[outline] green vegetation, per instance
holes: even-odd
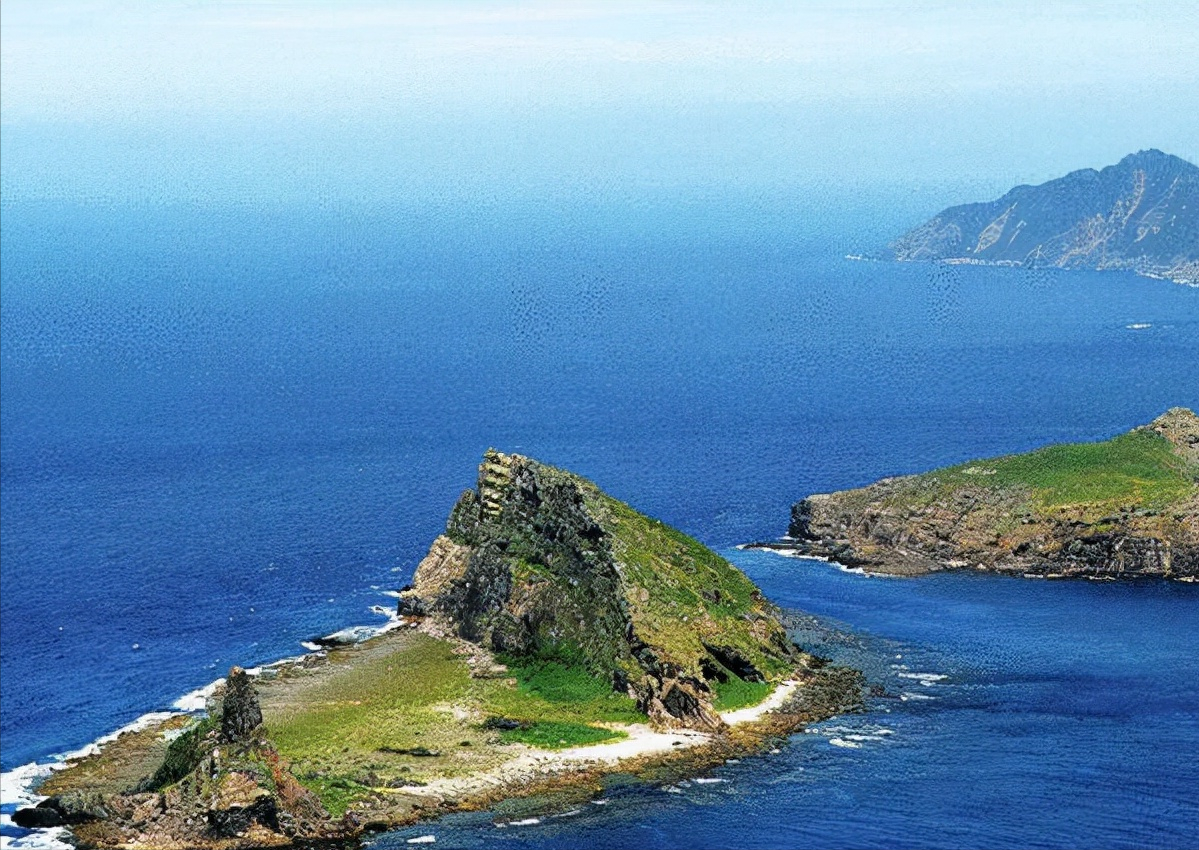
[[[715,694],[713,705],[717,711],[728,711],[759,704],[769,696],[774,687],[769,682],[749,682],[735,676],[730,676],[727,682],[713,682],[712,687]]]
[[[710,641],[735,650],[768,677],[784,674],[793,665],[781,651],[776,655],[763,651],[776,630],[781,649],[787,645],[781,628],[769,617],[769,608],[750,579],[724,559],[693,538],[643,514],[589,485],[585,491],[590,511],[604,519],[605,528],[611,533],[614,556],[623,564],[627,601],[640,638],[663,651],[663,657],[690,668],[708,654],[702,642]]]
[[[437,704],[463,696],[471,685],[467,666],[448,643],[415,635],[401,651],[378,653],[359,659],[316,682],[296,705],[265,706],[267,730],[282,755],[292,761],[316,760],[325,761],[344,752],[374,752],[384,747],[436,746],[443,742],[424,740],[444,726],[444,712],[436,709]]]
[[[501,732],[501,738],[506,742],[519,742],[547,749],[558,749],[595,743],[628,737],[626,732],[572,722],[550,721],[538,721],[528,725]]]
[[[317,795],[327,812],[335,819],[343,816],[353,802],[362,798],[371,792],[370,787],[356,781],[342,777],[327,778],[323,777],[307,777],[299,780],[306,787]]]
[[[219,728],[219,718],[209,716],[202,719],[183,731],[181,735],[171,742],[164,760],[147,784],[150,789],[156,790],[179,781],[195,769],[207,751],[201,744],[210,733]]]
[[[592,724],[645,722],[633,701],[563,657],[509,660],[511,678],[471,679],[467,664],[448,643],[422,634],[393,635],[377,648],[363,648],[332,659],[329,669],[304,675],[263,690],[263,712],[270,737],[301,783],[314,792],[334,817],[381,785],[418,783],[440,776],[461,776],[483,769],[504,757],[487,744],[517,742],[550,749],[588,744],[625,737],[625,733]],[[481,717],[506,718],[520,724],[519,728],[496,731],[479,722]],[[396,750],[431,752],[425,758]]]
[[[487,698],[487,706],[495,714],[520,720],[546,720],[568,722],[603,722],[636,723],[645,720],[632,699],[613,690],[611,684],[591,675],[585,668],[557,658],[522,658],[502,657],[517,682],[516,689],[497,689]]]
[[[1186,495],[1195,484],[1195,471],[1177,454],[1169,440],[1148,429],[1139,429],[1103,442],[1054,445],[1030,453],[965,464],[931,475],[960,484],[965,481],[990,488],[1026,488],[1031,490],[1034,503],[1041,510],[1080,505],[1108,507],[1131,503],[1146,508],[1162,507]]]

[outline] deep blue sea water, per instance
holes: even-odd
[[[1199,290],[1130,275],[867,263],[843,256],[909,224],[883,208],[851,222],[788,216],[786,210],[529,208],[329,209],[127,207],[6,203],[0,238],[0,761],[5,771],[78,747],[218,677],[227,667],[294,655],[305,638],[381,618],[369,610],[407,580],[487,446],[526,453],[587,475],[613,494],[721,549],[784,531],[790,502],[805,494],[1056,441],[1107,438],[1176,405],[1199,406]],[[890,686],[937,699],[892,700],[798,738],[780,754],[724,767],[721,784],[614,791],[609,805],[524,830],[496,830],[487,815],[436,825],[440,844],[568,846],[1199,846],[1193,753],[1199,750],[1199,601],[1194,587],[1031,582],[965,575],[906,581],[870,579],[771,555],[732,553],[778,603],[812,612],[856,635],[859,643],[834,648]],[[900,672],[945,674],[926,685]]]

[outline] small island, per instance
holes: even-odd
[[[1054,445],[1028,453],[971,462],[918,475],[888,478],[861,489],[809,496],[793,505],[788,536],[781,541],[753,545],[790,554],[821,558],[869,572],[914,576],[940,570],[967,568],[1040,578],[1079,577],[1116,580],[1154,576],[1193,582],[1199,574],[1199,419],[1190,409],[1174,408],[1149,424],[1103,442]]]
[[[486,807],[506,798],[550,793],[596,794],[607,772],[696,772],[796,731],[806,723],[854,708],[861,702],[862,676],[805,653],[789,640],[776,610],[744,574],[694,539],[640,513],[577,476],[518,455],[488,451],[480,468],[477,488],[463,493],[407,588],[400,592],[396,616],[383,633],[357,644],[329,638],[320,652],[253,670],[232,669],[201,715],[175,714],[128,733],[51,775],[39,790],[45,799],[14,814],[14,823],[32,828],[68,826],[79,847],[240,848],[345,840],[457,811]]]
[[[997,200],[951,207],[895,240],[880,257],[895,260],[1100,270],[1126,270],[1183,283],[1199,283],[1199,167],[1181,158],[1153,149],[1125,156],[1120,162],[1099,171],[1084,168],[1038,186],[1017,186]]]

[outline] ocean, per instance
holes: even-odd
[[[1085,847],[1199,846],[1193,753],[1199,750],[1199,588],[1182,585],[1061,583],[966,575],[888,581],[731,546],[784,533],[790,503],[805,495],[1057,441],[1102,439],[1148,421],[1173,405],[1199,406],[1199,290],[1127,274],[892,264],[846,259],[908,225],[905,210],[864,204],[837,217],[793,214],[774,203],[599,208],[580,203],[335,207],[117,205],[6,201],[0,240],[0,761],[5,775],[5,815],[23,767],[77,748],[214,680],[232,664],[252,665],[299,653],[301,641],[348,626],[379,624],[445,518],[488,446],[527,454],[585,475],[616,496],[729,554],[780,604],[818,618],[799,638],[865,670],[896,696],[797,736],[778,753],[722,767],[711,782],[673,788],[622,786],[578,814],[499,831],[493,812],[425,826],[441,846]],[[5,843],[29,840],[5,822]],[[412,832],[378,838],[400,845]]]

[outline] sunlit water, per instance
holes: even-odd
[[[315,214],[228,215],[202,227],[177,210],[94,211],[49,207],[5,209],[3,237],[0,584],[0,760],[5,771],[78,747],[219,677],[232,663],[253,664],[297,653],[300,641],[350,624],[382,622],[371,610],[407,580],[487,446],[526,453],[586,475],[615,495],[719,548],[783,532],[789,504],[802,495],[1053,441],[1103,438],[1149,420],[1172,405],[1199,406],[1199,290],[1125,275],[881,264],[843,260],[848,240],[803,240],[785,226],[696,236],[685,223],[664,221],[661,234],[628,234],[610,222],[553,228],[384,215],[345,223]],[[1193,760],[1197,747],[1196,595],[1191,586],[1029,582],[961,574],[910,581],[870,579],[771,555],[731,552],[778,603],[825,617],[855,638],[825,653],[859,665],[897,696],[797,737],[778,754],[723,767],[712,784],[624,788],[568,817],[498,830],[494,812],[431,825],[440,845],[635,846],[1129,846],[1199,843]]]

